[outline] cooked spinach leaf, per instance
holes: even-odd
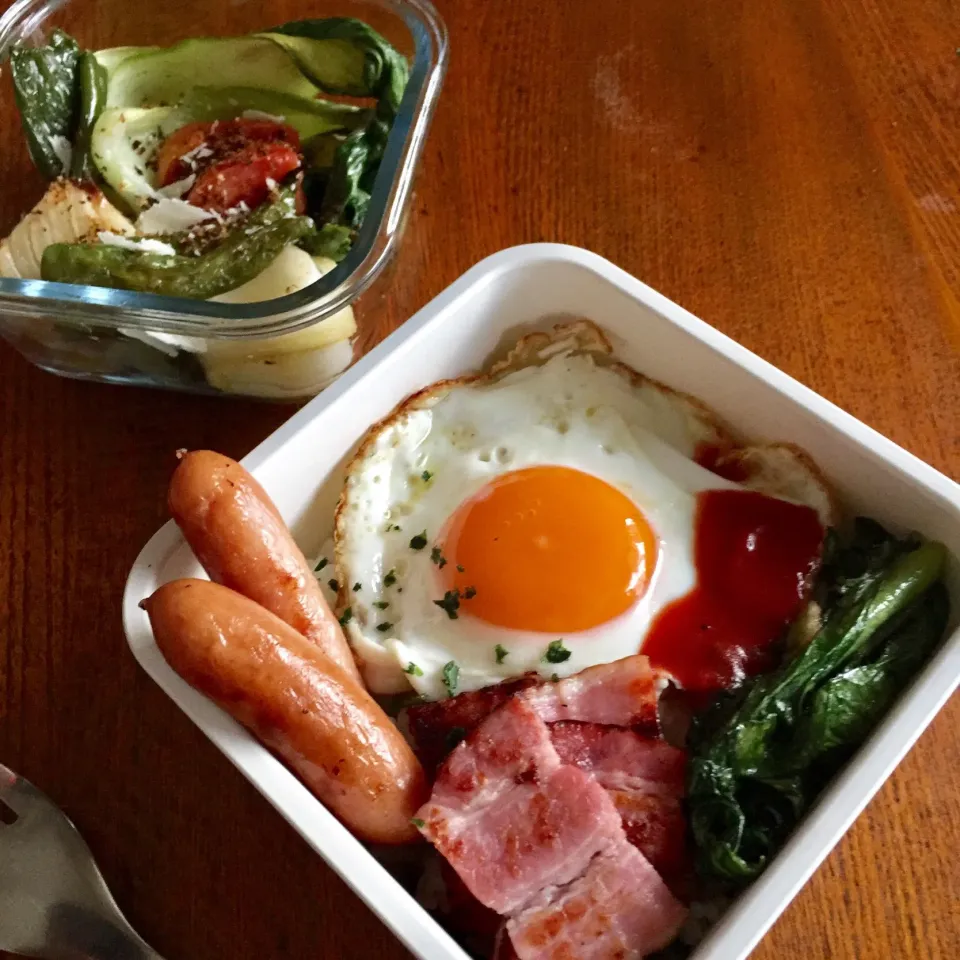
[[[53,31],[46,46],[32,47],[17,44],[10,50],[10,63],[15,99],[20,114],[23,131],[32,160],[42,174],[51,180],[70,171],[70,155],[80,107],[80,88],[78,74],[81,52],[75,40],[66,33],[58,29]]]
[[[946,552],[941,543],[895,538],[872,521],[859,521],[849,545],[829,544],[818,595],[823,613],[822,626],[805,649],[776,672],[758,678],[721,697],[693,724],[688,781],[690,820],[701,873],[739,885],[760,873],[845,758],[868,736],[915,670],[925,661],[945,631],[950,607],[940,578]]]

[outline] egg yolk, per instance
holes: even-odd
[[[444,561],[439,573],[447,589],[460,591],[460,614],[469,614],[500,627],[561,634],[595,627],[625,612],[646,590],[656,563],[657,539],[643,515],[628,497],[599,478],[577,470],[555,466],[536,466],[500,476],[458,507],[439,537]]]

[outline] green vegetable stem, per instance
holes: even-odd
[[[200,299],[208,299],[248,282],[265,269],[287,244],[294,243],[314,229],[310,218],[295,216],[292,190],[286,188],[275,202],[258,207],[238,228],[233,228],[220,244],[200,256],[168,255],[149,253],[96,243],[52,244],[44,250],[41,263],[42,278],[46,280],[85,284]]]
[[[739,885],[761,872],[831,776],[872,731],[911,676],[928,657],[945,631],[950,608],[945,587],[940,581],[946,549],[938,543],[895,538],[871,521],[859,520],[849,546],[835,549],[824,565],[820,601],[823,612],[822,626],[804,650],[774,673],[758,678],[721,698],[693,724],[688,781],[690,820],[701,873]]]

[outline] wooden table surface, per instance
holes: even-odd
[[[955,0],[562,0],[538,4],[501,0],[440,0],[451,34],[452,62],[419,177],[407,237],[388,279],[363,303],[363,349],[376,342],[483,256],[512,244],[549,239],[588,247],[606,256],[955,479],[960,473],[960,24]],[[142,545],[164,519],[163,493],[177,447],[209,447],[242,456],[290,415],[290,408],[70,382],[38,371],[0,343],[0,758],[49,792],[79,824],[130,921],[167,958],[402,958],[406,952],[133,662],[120,628],[120,597],[127,570]],[[757,950],[756,960],[945,958],[960,956],[960,699],[954,698]],[[17,130],[6,124],[0,151],[19,150]]]

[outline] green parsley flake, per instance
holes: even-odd
[[[460,595],[459,590],[454,589],[445,592],[444,597],[440,600],[433,601],[433,603],[445,611],[451,620],[459,619],[457,611],[460,604]]]
[[[422,819],[414,817],[410,821],[416,828],[421,829],[425,827],[425,821]]]
[[[328,560],[325,556],[319,560],[319,561],[315,567],[313,572],[319,572],[325,568],[328,564]]]
[[[463,599],[469,600],[475,597],[477,591],[474,586],[467,586],[464,590],[462,595]]]
[[[404,672],[410,675],[417,676],[423,676],[423,670],[416,664],[410,661],[404,671]]]
[[[377,631],[384,633],[391,629],[394,625],[390,622],[382,622],[376,626]]]
[[[550,642],[542,659],[546,662],[555,664],[562,663],[568,660],[572,652],[564,647],[562,639]]]
[[[358,581],[353,584],[353,592],[358,592],[362,589],[362,584]]]
[[[457,571],[461,573],[465,572],[465,568],[461,565],[458,564],[456,567]]]
[[[455,694],[459,680],[459,667],[456,661],[451,660],[442,667],[442,683],[452,698]]]
[[[395,570],[391,569],[385,576],[383,582],[385,587],[389,587],[395,584],[397,579],[395,574]]]
[[[348,606],[344,611],[339,620],[340,625],[344,626],[349,623],[352,619],[352,608]]]
[[[430,471],[424,470],[421,475],[421,479],[425,482],[429,482],[433,475]]]
[[[559,682],[560,678],[558,674],[557,673],[553,673],[551,677],[551,682],[555,683]]]
[[[495,648],[496,664],[502,664],[507,656],[509,655],[509,651],[500,644],[498,643]]]
[[[434,546],[431,551],[431,559],[433,563],[437,564],[439,569],[441,569],[446,565],[447,561],[442,555],[440,547]]]
[[[423,549],[427,544],[427,539],[426,530],[423,530],[421,534],[414,536],[409,543],[410,548],[418,551]]]
[[[384,610],[388,608],[390,604],[386,601],[375,601],[372,605],[376,608],[380,610]]]
[[[333,578],[328,580],[328,585],[331,590],[335,592],[339,592],[339,584],[337,580]]]

